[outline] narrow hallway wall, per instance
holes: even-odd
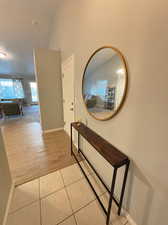
[[[76,118],[82,119],[83,122],[88,121],[88,126],[94,130],[131,158],[132,162],[124,205],[131,216],[138,225],[163,225],[167,224],[168,218],[168,181],[167,177],[168,165],[168,140],[167,136],[168,132],[168,68],[167,64],[168,54],[167,44],[168,36],[168,1],[164,0],[157,1],[155,0],[141,0],[135,1],[129,0],[125,1],[121,0],[107,0],[103,1],[97,0],[74,0],[70,1],[62,0],[59,6],[56,10],[55,23],[53,27],[53,33],[51,37],[50,47],[54,49],[61,49],[63,60],[74,53],[75,57],[75,78]],[[82,99],[82,76],[87,61],[91,54],[98,48],[105,45],[111,45],[117,48],[123,53],[126,58],[129,72],[129,85],[127,97],[122,109],[114,118],[108,121],[97,121],[90,117],[86,111]],[[89,157],[92,161],[108,184],[111,182],[111,170],[108,164],[103,161],[101,157],[90,150],[91,146],[85,145],[85,150]],[[116,196],[120,189],[120,184],[116,191]]]
[[[50,130],[63,128],[63,112],[62,89],[61,69],[60,58],[60,52],[46,49],[35,49],[34,54],[35,59],[36,75],[37,84],[38,88],[39,100],[41,116],[41,120],[42,130],[45,132]]]

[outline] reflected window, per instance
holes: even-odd
[[[105,98],[107,86],[107,80],[98,80],[97,83],[96,91],[96,95],[101,97],[103,101]]]

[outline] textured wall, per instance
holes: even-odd
[[[73,53],[75,54],[75,78],[76,86],[75,90],[76,104],[76,118],[80,118],[84,121],[87,120],[89,126],[129,156],[133,162],[129,174],[129,179],[125,201],[125,206],[138,225],[163,225],[167,224],[168,218],[168,181],[167,177],[168,165],[168,140],[167,136],[168,130],[168,68],[167,64],[168,54],[168,2],[165,0],[156,1],[152,0],[147,1],[143,0],[134,1],[130,0],[125,1],[121,0],[107,0],[103,1],[97,0],[74,0],[68,1],[62,0],[59,7],[56,11],[55,24],[54,24],[50,47],[54,49],[61,49],[62,53],[62,58],[65,59]],[[103,45],[112,45],[120,49],[126,57],[129,73],[129,86],[127,98],[123,107],[119,114],[109,121],[97,121],[90,117],[86,111],[82,99],[81,88],[83,71],[86,63],[93,51]],[[89,150],[87,145],[87,152],[94,163],[99,169],[106,182],[109,183],[110,179],[111,170],[101,157]],[[117,188],[118,193],[120,184]]]

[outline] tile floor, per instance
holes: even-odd
[[[106,218],[96,199],[94,194],[91,189],[86,180],[82,174],[77,164],[73,165],[59,171],[50,174],[17,187],[15,189],[8,218],[7,225],[58,225],[56,224],[65,225],[105,225]],[[107,206],[108,200],[108,196],[105,189],[93,173],[89,167],[86,162],[81,162],[81,164],[87,174],[88,174],[91,181],[102,200],[105,206]],[[118,225],[125,225],[129,223],[124,216],[119,217],[116,212],[116,208],[113,203],[112,214],[112,220],[109,224]]]

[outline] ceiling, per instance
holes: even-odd
[[[44,48],[48,47],[53,18],[55,14],[57,5],[59,0],[0,0],[0,52],[3,52],[7,54],[5,58],[0,58],[0,74],[17,75],[34,75],[33,50],[33,48]]]
[[[90,61],[87,68],[87,74],[89,77],[90,73],[93,73],[96,69],[112,59],[112,58],[116,53],[113,49],[109,48],[104,48],[100,50],[94,55],[93,56]]]

